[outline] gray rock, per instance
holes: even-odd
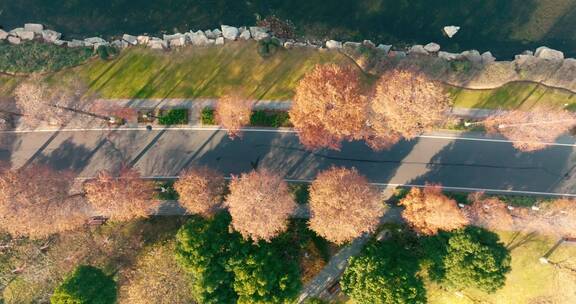
[[[431,53],[435,53],[440,51],[441,48],[439,44],[433,42],[426,44],[424,47],[425,50]]]
[[[126,42],[131,45],[137,45],[138,43],[137,37],[132,35],[126,34],[125,33],[122,37],[122,40]]]
[[[84,40],[85,45],[89,45],[91,46],[97,44],[108,43],[105,40],[99,37],[90,37],[85,39]]]
[[[266,28],[255,26],[253,26],[249,28],[251,35],[256,41],[264,39],[271,37]]]
[[[352,49],[358,49],[362,44],[358,42],[346,42],[343,44],[343,48]]]
[[[208,30],[204,31],[205,36],[209,39],[215,39],[216,37],[216,36],[211,30]]]
[[[209,40],[203,31],[198,31],[196,32],[192,32],[188,34],[188,38],[190,39],[192,45],[197,46],[204,46],[209,44]]]
[[[251,38],[251,34],[249,30],[245,30],[240,32],[239,38],[243,40],[249,40]]]
[[[388,54],[392,47],[392,45],[388,45],[380,44],[377,46],[377,50],[378,49],[382,51],[386,54]]]
[[[9,31],[9,34],[14,36],[18,36],[18,33],[25,30],[23,29],[25,28],[19,27],[21,28],[15,28]]]
[[[471,62],[478,64],[482,63],[482,57],[478,51],[476,50],[468,50],[461,53],[460,56],[470,61]]]
[[[14,36],[9,36],[8,35],[7,40],[9,43],[14,44],[16,45],[21,43],[21,38]]]
[[[303,47],[307,47],[308,45],[307,43],[301,42],[295,42],[294,45],[294,47],[303,48]]]
[[[331,49],[341,49],[343,46],[342,42],[337,41],[333,40],[327,40],[325,44],[326,48]]]
[[[542,59],[551,60],[563,60],[564,58],[564,53],[560,51],[556,50],[544,46],[538,47],[535,52],[535,56]]]
[[[225,39],[231,40],[235,40],[238,38],[239,34],[239,29],[235,27],[224,25],[221,26],[222,32],[222,34]]]
[[[493,56],[491,52],[488,51],[481,54],[482,62],[484,65],[492,63],[496,61],[496,58]]]
[[[175,47],[181,47],[185,45],[186,43],[186,37],[184,34],[178,33],[176,34],[169,35],[165,35],[164,34],[163,39],[170,48]]]
[[[139,35],[138,37],[137,35],[137,40],[139,45],[148,45],[148,43],[150,39],[150,37],[145,35]]]
[[[26,23],[24,26],[24,28],[26,31],[30,31],[35,33],[42,34],[40,33],[44,30],[44,26],[41,24],[30,23]]]
[[[53,44],[58,46],[62,46],[66,44],[67,46],[68,42],[67,41],[58,39],[54,41],[53,40]]]
[[[4,40],[8,37],[9,33],[1,29],[0,30],[0,40]]]
[[[219,29],[216,29],[212,30],[212,32],[215,37],[215,38],[222,37],[222,33]]]
[[[208,45],[214,45],[216,40],[217,39],[208,39]]]
[[[33,40],[35,37],[35,33],[32,31],[28,31],[23,28],[17,28],[10,31],[10,35],[19,37],[22,40]]]
[[[218,45],[223,45],[224,43],[224,37],[219,37],[215,39],[215,43],[213,44]]]
[[[58,32],[51,30],[43,30],[41,33],[42,39],[47,42],[52,43],[53,43],[57,40],[59,40],[62,36],[62,34]]]
[[[522,52],[522,55],[529,55],[533,56],[534,54],[534,52],[530,50],[524,50],[526,51]]]
[[[414,45],[408,50],[408,54],[424,55],[428,55],[428,51],[421,45]]]
[[[284,48],[289,49],[293,48],[294,46],[294,42],[292,41],[287,41],[283,44]]]
[[[75,39],[72,39],[74,40],[68,42],[67,45],[68,47],[72,48],[83,47],[85,46],[84,41]]]
[[[371,48],[375,48],[377,46],[370,40],[364,40],[362,44],[367,47]]]
[[[460,55],[460,54],[453,53],[441,51],[438,52],[438,57],[449,61],[458,59]]]
[[[148,42],[147,45],[152,49],[159,50],[163,50],[167,48],[168,47],[167,43],[163,40],[159,38],[155,37],[150,37]]]
[[[443,28],[443,32],[450,38],[452,38],[460,29],[460,27],[459,26],[455,26],[451,25],[452,26],[446,26]]]
[[[123,49],[129,46],[131,43],[127,42],[129,41],[121,40],[115,40],[111,42],[111,45],[117,48],[122,49]],[[133,37],[135,38],[136,37],[132,36]]]

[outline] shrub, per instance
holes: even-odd
[[[171,109],[166,111],[162,111],[158,119],[160,125],[166,125],[187,124],[188,122],[188,110],[186,109]]]
[[[258,52],[260,56],[264,58],[269,57],[270,57],[276,53],[281,46],[281,42],[278,39],[274,38],[265,38],[267,39],[260,40],[258,43]]]
[[[112,278],[103,273],[100,269],[90,266],[83,265],[76,268],[72,274],[64,280],[64,281],[55,291],[51,298],[51,304],[67,304],[74,303],[82,304],[86,303],[97,304],[109,304],[116,303],[117,293],[116,284]]]
[[[295,37],[295,27],[293,23],[289,20],[283,20],[279,18],[274,15],[271,15],[257,22],[257,25],[263,27],[267,28],[277,37],[285,39],[291,39]]]
[[[118,49],[114,47],[102,45],[98,47],[97,52],[98,56],[103,60],[107,60],[117,55],[118,53]]]
[[[290,126],[290,121],[289,117],[288,112],[280,111],[275,111],[257,110],[252,112],[250,119],[250,125],[254,126],[271,127],[275,128],[282,127],[286,127]]]
[[[93,55],[93,51],[89,48],[67,48],[45,43],[31,41],[16,45],[12,45],[4,42],[0,42],[0,71],[10,73],[53,72],[64,68],[78,65],[84,62]]]
[[[201,113],[201,121],[203,125],[215,125],[217,124],[215,118],[215,113],[214,109],[206,108],[204,108]]]

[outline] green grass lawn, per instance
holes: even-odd
[[[352,64],[348,58],[338,52],[332,51],[321,52],[311,49],[286,50],[282,49],[269,58],[262,58],[257,52],[257,44],[253,42],[236,42],[227,44],[223,47],[187,48],[166,53],[140,48],[133,48],[122,53],[118,59],[111,61],[95,61],[76,69],[60,73],[56,76],[81,75],[87,79],[90,89],[106,98],[184,98],[217,97],[232,91],[238,90],[255,99],[287,100],[291,98],[297,81],[316,64],[331,62],[342,64]]]
[[[538,104],[549,104],[562,107],[567,103],[572,110],[576,105],[576,95],[566,90],[553,88],[549,88],[539,84],[528,82],[513,82],[496,89],[488,90],[474,90],[455,88],[448,88],[450,94],[454,99],[454,106],[468,108],[507,109],[529,109]]]

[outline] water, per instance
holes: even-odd
[[[98,35],[109,37],[127,33],[139,34],[143,33],[156,34],[195,29],[217,28],[220,24],[241,25],[253,25],[258,16],[276,15],[295,22],[299,34],[316,37],[349,40],[371,39],[376,43],[403,44],[438,42],[444,50],[459,51],[467,49],[490,50],[497,58],[507,59],[522,51],[544,45],[562,50],[569,56],[576,57],[576,0],[348,0],[162,0],[0,0],[0,25],[7,29],[19,26],[26,22],[37,22],[64,33],[67,38],[84,37]],[[458,25],[463,28],[454,38],[449,39],[442,34],[441,30],[444,25]]]

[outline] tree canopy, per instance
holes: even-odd
[[[111,304],[116,303],[117,293],[116,284],[112,278],[96,267],[81,265],[75,269],[73,273],[65,279],[63,283],[55,290],[51,298],[51,304]]]
[[[374,242],[366,246],[361,255],[351,258],[350,263],[344,273],[340,282],[343,292],[359,304],[411,304],[426,303],[426,293],[423,282],[417,273],[419,269],[418,260],[413,250],[407,249],[406,244],[397,240],[388,240],[380,242]]]
[[[451,232],[442,232],[435,236],[424,240],[425,252],[432,263],[430,269],[430,277],[434,280],[446,283],[449,287],[460,289],[473,287],[488,292],[493,292],[505,285],[506,275],[511,269],[510,265],[511,259],[509,252],[499,240],[497,235],[481,228],[470,226],[469,227]]]
[[[224,193],[225,183],[223,175],[216,171],[207,167],[203,167],[184,171],[179,178],[174,184],[174,189],[179,193],[179,201],[188,212],[203,215],[210,215],[217,211],[222,202]]]

